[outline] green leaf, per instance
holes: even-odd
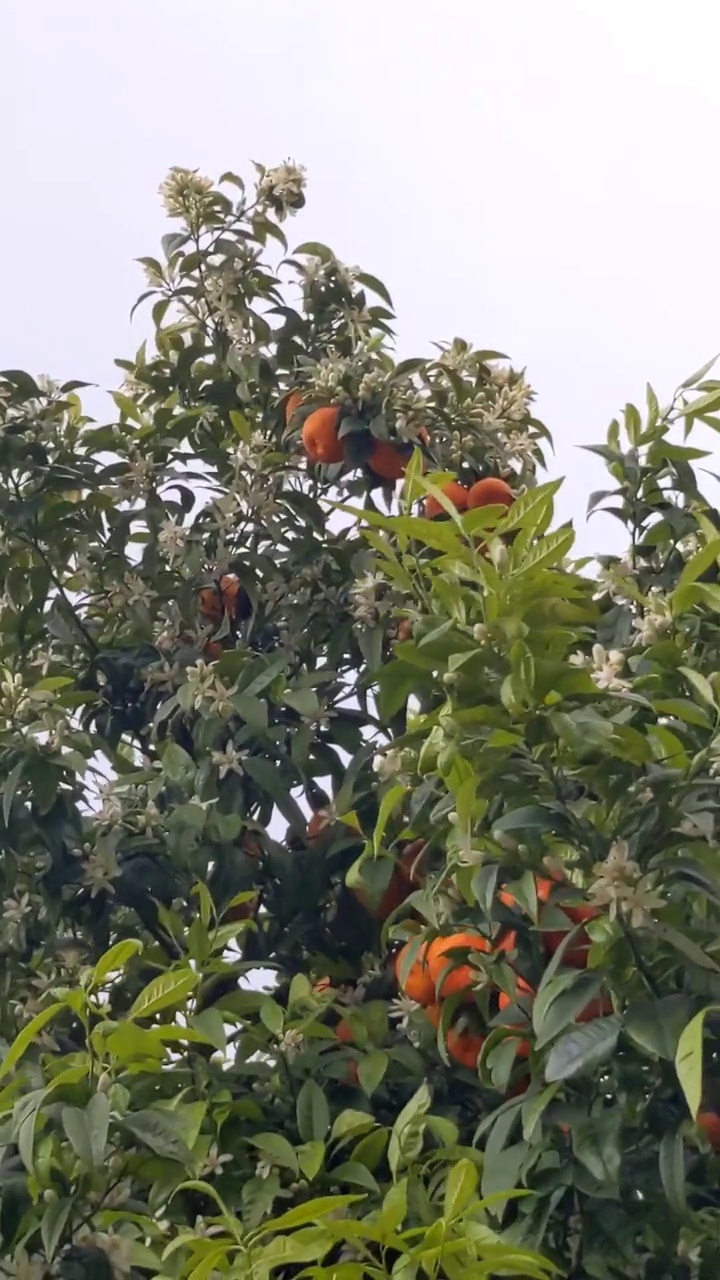
[[[62,1112],[62,1123],[68,1138],[79,1159],[89,1168],[98,1168],[103,1164],[107,1139],[110,1112],[109,1101],[105,1094],[97,1093],[92,1097],[85,1110],[75,1107],[63,1107]]]
[[[129,959],[143,950],[143,943],[136,939],[125,939],[118,942],[102,955],[94,967],[90,982],[90,989],[100,985],[110,974],[121,971]]]
[[[297,1147],[296,1151],[298,1167],[303,1176],[310,1182],[314,1181],[323,1166],[326,1152],[325,1145],[322,1141],[309,1141]]]
[[[678,1132],[668,1132],[662,1138],[659,1151],[659,1169],[662,1186],[671,1209],[680,1216],[685,1216],[687,1209],[685,1178],[685,1150],[682,1134]]]
[[[365,1054],[358,1062],[358,1076],[360,1084],[365,1094],[370,1097],[382,1081],[389,1065],[388,1055],[381,1048]]]
[[[624,1013],[624,1030],[629,1037],[648,1052],[666,1060],[674,1061],[681,1033],[687,1024],[692,1005],[689,998],[678,993],[658,999],[649,999],[631,1004]]]
[[[135,1000],[127,1016],[129,1019],[148,1018],[161,1010],[183,1004],[195,989],[199,981],[199,975],[190,969],[167,972],[159,975],[148,984]]]
[[[583,972],[577,974],[562,990],[552,995],[541,1019],[537,1022],[533,1015],[533,1024],[537,1033],[536,1049],[542,1048],[558,1035],[569,1023],[574,1022],[577,1017],[598,994],[602,986],[602,976],[593,973]]]
[[[307,1079],[298,1093],[296,1108],[298,1131],[303,1141],[323,1141],[330,1126],[330,1117],[328,1104],[322,1089],[314,1080]]]
[[[717,711],[717,706],[714,694],[710,683],[706,677],[694,669],[683,666],[678,668],[678,670],[695,690],[703,701]]]
[[[609,1059],[616,1045],[622,1024],[621,1017],[614,1015],[579,1026],[564,1036],[553,1045],[545,1065],[545,1078],[547,1083],[568,1079],[588,1073],[596,1067]]]
[[[576,1158],[599,1183],[616,1182],[620,1170],[621,1158],[620,1140],[621,1116],[617,1109],[575,1121],[571,1128],[571,1133],[573,1152]]]
[[[270,1133],[261,1133],[255,1137],[246,1139],[250,1144],[262,1151],[272,1164],[298,1172],[298,1163],[297,1154],[287,1138],[280,1134]]]
[[[172,1116],[155,1109],[147,1109],[136,1112],[131,1112],[122,1117],[121,1124],[158,1156],[176,1161],[191,1169],[194,1163],[192,1153],[177,1131],[177,1127]]]
[[[680,1036],[675,1057],[675,1067],[679,1082],[684,1094],[691,1116],[694,1122],[701,1107],[703,1090],[703,1048],[705,1019],[710,1012],[717,1011],[717,1006],[709,1006],[698,1013],[687,1025]]]
[[[73,1199],[58,1199],[43,1206],[40,1224],[40,1232],[44,1250],[48,1263],[52,1262],[59,1242],[63,1233],[73,1206]]]
[[[272,1232],[289,1231],[307,1224],[320,1221],[329,1214],[336,1212],[364,1200],[363,1196],[350,1194],[319,1197],[297,1206],[276,1217],[266,1226],[258,1231],[258,1237]]]
[[[451,1221],[461,1215],[475,1196],[478,1184],[478,1172],[476,1166],[465,1157],[452,1166],[448,1175],[446,1183],[443,1208],[443,1218],[447,1221]]]
[[[376,856],[379,854],[388,822],[405,795],[407,788],[399,784],[393,786],[383,795],[378,812],[378,816],[373,834],[373,849]]]
[[[6,828],[8,825],[13,802],[26,762],[25,757],[22,757],[10,772],[5,782],[3,789],[3,820]]]
[[[56,1015],[67,1007],[65,1002],[59,1001],[50,1005],[35,1016],[21,1031],[11,1045],[0,1067],[0,1078],[10,1073],[28,1049],[34,1042],[38,1034]]]
[[[362,1187],[374,1194],[378,1194],[379,1189],[377,1181],[368,1168],[363,1164],[357,1161],[348,1161],[332,1168],[332,1179],[338,1184],[348,1183]]]

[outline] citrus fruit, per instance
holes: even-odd
[[[302,433],[302,444],[309,458],[314,462],[328,465],[340,462],[344,459],[344,446],[337,433],[340,411],[339,407],[327,406],[318,409],[310,413],[303,426]]]
[[[515,944],[515,934],[508,934],[501,940],[494,942],[479,934],[464,931],[435,939],[430,945],[427,954],[427,964],[430,975],[439,997],[446,998],[459,993],[469,991],[476,983],[480,975],[479,970],[467,963],[456,962],[452,968],[453,959],[452,951],[473,950],[488,954],[500,951],[511,951]]]
[[[468,508],[474,509],[486,506],[498,505],[508,507],[512,505],[515,500],[515,495],[506,481],[493,477],[487,477],[477,481],[470,489],[468,496]]]
[[[404,962],[414,944],[414,939],[404,945],[398,953],[395,963],[395,971],[398,981],[405,996],[417,1003],[423,1005],[432,1005],[435,1000],[435,986],[429,974],[426,962],[427,944],[422,944],[416,951],[415,957],[404,980],[402,974],[405,970]]]
[[[441,492],[454,505],[458,512],[462,512],[467,509],[469,496],[468,490],[456,481],[452,481],[442,487]],[[424,500],[424,516],[429,519],[447,514],[436,498],[431,495]]]
[[[396,481],[403,478],[407,465],[407,461],[396,446],[388,441],[377,441],[375,444],[368,460],[368,465],[374,474],[387,481]]]

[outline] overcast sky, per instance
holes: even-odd
[[[113,357],[134,351],[145,334],[142,314],[129,326],[128,311],[143,283],[133,258],[154,251],[163,226],[156,190],[170,164],[198,167],[213,176],[256,159],[271,165],[291,156],[309,169],[308,209],[289,229],[291,243],[310,237],[331,243],[340,257],[383,277],[395,299],[401,353],[427,354],[429,341],[462,335],[477,345],[504,350],[527,369],[558,448],[552,470],[571,475],[560,509],[582,519],[586,495],[603,477],[578,444],[601,440],[610,417],[651,380],[662,396],[720,347],[716,249],[720,219],[720,84],[716,62],[720,38],[720,5],[710,0],[526,0],[355,0],[268,0],[264,8],[239,0],[7,0],[0,12],[0,135],[3,175],[0,209],[0,365],[113,384]]]

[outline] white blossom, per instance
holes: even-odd
[[[109,849],[100,849],[92,852],[85,860],[83,864],[83,876],[84,882],[90,889],[92,899],[101,891],[114,892],[113,880],[119,878],[121,871],[114,853]]]
[[[172,564],[184,546],[187,536],[187,530],[182,527],[174,517],[162,522],[158,536],[158,544],[160,548],[167,556],[170,563]]]
[[[305,201],[304,192],[306,185],[305,168],[289,158],[283,163],[264,172],[257,187],[258,198],[267,201],[281,220],[303,206]]]
[[[403,759],[402,752],[394,749],[390,749],[383,752],[377,753],[373,758],[372,766],[374,771],[378,776],[381,781],[387,781],[391,779],[401,772],[403,767]]]
[[[166,211],[170,217],[194,216],[202,208],[205,198],[213,188],[211,180],[199,174],[198,170],[191,170],[174,165],[159,187],[159,193]]]
[[[211,756],[211,761],[218,768],[220,781],[232,772],[240,776],[244,773],[243,761],[248,757],[248,752],[238,751],[230,740],[223,751],[212,751]]]

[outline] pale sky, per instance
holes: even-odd
[[[554,433],[557,452],[551,471],[569,475],[559,509],[582,524],[586,495],[604,479],[596,461],[575,446],[603,439],[608,419],[651,380],[662,397],[720,347],[716,253],[720,182],[716,161],[720,122],[720,5],[704,0],[522,0],[360,0],[267,0],[265,7],[234,0],[25,0],[0,10],[0,140],[4,174],[0,214],[0,365],[114,385],[113,357],[131,354],[148,331],[142,313],[129,325],[128,312],[143,283],[133,258],[154,251],[164,227],[156,189],[171,164],[194,166],[214,176],[229,167],[243,172],[252,158],[271,165],[291,156],[309,169],[308,209],[288,227],[291,245],[309,237],[330,243],[340,257],[384,278],[398,310],[398,344],[403,355],[428,353],[431,340],[462,337],[509,353],[539,391],[538,411]],[[606,527],[598,522],[580,542],[587,551]]]

